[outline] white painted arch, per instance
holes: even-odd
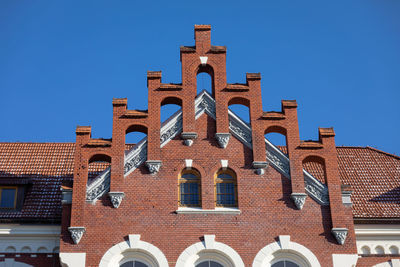
[[[160,249],[153,245],[147,242],[140,240],[140,235],[129,235],[129,241],[124,241],[115,245],[108,250],[103,256],[100,262],[99,267],[112,267],[119,266],[119,264],[130,260],[139,259],[147,263],[152,267],[169,267],[168,262],[165,256]]]
[[[270,267],[276,258],[285,258],[292,259],[299,263],[303,267],[321,267],[321,266],[317,258],[309,249],[302,245],[295,242],[290,241],[290,236],[286,235],[280,235],[279,238],[279,242],[274,242],[266,246],[259,251],[256,256],[253,262],[253,267]]]
[[[199,242],[192,245],[185,249],[180,255],[176,263],[176,267],[193,267],[197,264],[207,259],[214,260],[222,264],[227,267],[243,267],[245,266],[240,256],[234,249],[227,245],[223,243],[215,241],[215,235],[204,235],[204,242]]]

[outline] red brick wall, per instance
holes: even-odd
[[[126,239],[128,234],[141,234],[141,239],[158,247],[166,256],[172,267],[182,251],[194,243],[198,242],[204,234],[216,234],[216,241],[224,243],[235,249],[242,258],[246,266],[250,266],[259,250],[274,241],[280,235],[290,235],[292,241],[302,244],[316,254],[322,266],[331,266],[332,262],[331,254],[356,253],[355,238],[353,233],[351,208],[346,208],[343,212],[350,232],[345,244],[339,245],[330,233],[331,227],[330,211],[328,206],[322,207],[309,197],[303,210],[296,210],[290,197],[291,189],[290,181],[270,166],[264,175],[256,175],[251,167],[253,152],[233,137],[226,149],[219,148],[214,138],[215,128],[215,121],[204,114],[196,123],[199,135],[197,141],[190,147],[182,145],[182,141],[178,137],[161,149],[163,165],[159,173],[151,176],[144,165],[125,178],[124,191],[126,195],[119,209],[112,208],[110,201],[106,196],[99,200],[95,205],[85,204],[85,219],[82,225],[86,227],[86,233],[78,245],[73,244],[65,224],[68,220],[63,220],[63,238],[61,246],[61,252],[87,252],[87,266],[97,266],[105,252],[114,245]],[[240,215],[188,215],[174,213],[178,206],[178,191],[177,180],[178,174],[184,167],[184,159],[193,159],[194,166],[202,173],[202,188],[203,208],[214,208],[214,193],[213,176],[220,166],[219,159],[226,159],[237,173],[238,179],[238,190]],[[64,209],[64,217],[68,217],[68,212]]]

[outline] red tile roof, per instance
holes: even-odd
[[[75,143],[0,143],[0,182],[10,183],[10,178],[17,179],[22,183],[26,183],[27,179],[32,182],[27,192],[22,210],[17,212],[0,212],[0,220],[22,220],[59,221],[61,217],[61,185],[72,181]],[[351,185],[354,191],[352,196],[353,206],[353,213],[355,218],[383,218],[400,217],[400,157],[395,156],[369,147],[337,147],[341,183]],[[323,169],[320,164],[308,163],[303,166],[320,181],[325,182]],[[94,163],[89,166],[89,178],[94,177],[109,165],[105,163]]]
[[[368,147],[337,147],[340,176],[342,183],[351,185],[354,191],[352,195],[353,207],[353,214],[355,218],[389,218],[400,217],[400,157],[380,151],[376,149]]]

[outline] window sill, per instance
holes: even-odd
[[[183,207],[179,207],[176,211],[177,214],[223,214],[227,215],[228,214],[233,215],[237,215],[241,213],[241,212],[239,209],[235,208],[225,208],[217,207],[214,209],[207,209],[209,210],[199,208]]]

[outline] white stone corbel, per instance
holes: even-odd
[[[252,163],[254,169],[256,169],[256,173],[259,175],[261,175],[265,173],[265,168],[269,167],[267,162],[255,161]]]
[[[78,244],[80,241],[82,237],[86,230],[85,227],[68,227],[68,229],[75,244]]]
[[[159,171],[162,164],[163,163],[159,160],[147,160],[146,163],[146,165],[150,173],[153,174],[157,173]]]
[[[114,208],[118,208],[120,205],[122,201],[122,200],[125,196],[124,192],[109,192],[108,194],[111,200],[112,204]]]
[[[221,148],[226,148],[229,142],[231,135],[230,133],[217,133],[216,132],[215,137],[218,143]]]
[[[297,209],[301,210],[303,207],[305,203],[307,196],[307,194],[303,193],[293,193],[292,192],[291,197],[295,204],[297,208]]]
[[[196,138],[198,137],[197,133],[193,132],[183,132],[182,131],[181,136],[184,141],[184,144],[187,146],[191,146]]]
[[[332,230],[331,231],[334,236],[339,244],[342,245],[343,245],[346,239],[348,233],[348,229],[346,228],[332,228]]]

